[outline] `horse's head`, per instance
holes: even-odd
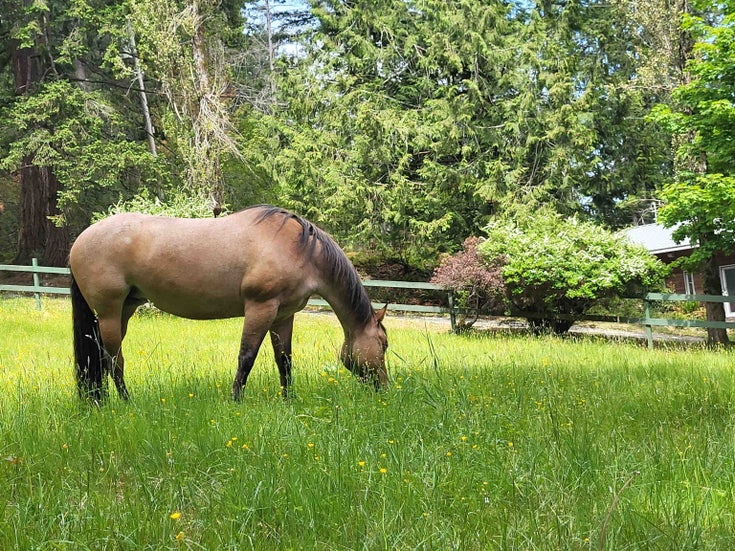
[[[388,379],[385,361],[385,353],[388,346],[387,335],[382,323],[387,310],[387,305],[373,314],[363,330],[353,333],[343,344],[341,354],[341,360],[348,369],[363,382],[372,382],[377,390],[388,386]]]

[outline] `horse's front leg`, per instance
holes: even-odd
[[[245,306],[245,318],[238,360],[238,367],[232,389],[232,395],[235,401],[239,401],[241,392],[246,383],[259,349],[265,336],[274,320],[278,310],[278,304],[275,300],[263,303],[248,302]]]
[[[284,320],[277,323],[270,329],[270,334],[276,362],[279,370],[283,398],[288,398],[289,390],[292,383],[292,338],[294,317],[292,316]]]

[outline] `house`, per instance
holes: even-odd
[[[658,224],[647,224],[626,229],[622,232],[628,240],[641,245],[665,263],[670,264],[676,260],[691,253],[693,247],[687,239],[678,243],[673,240],[672,234],[675,228],[666,228]],[[704,294],[701,274],[687,272],[676,266],[665,283],[671,292],[683,294]],[[719,267],[723,295],[735,296],[735,255],[718,255],[716,259]],[[725,313],[728,318],[735,317],[735,303],[725,303]]]

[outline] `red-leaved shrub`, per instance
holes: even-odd
[[[468,237],[463,244],[463,250],[442,260],[430,281],[435,284],[440,285],[455,292],[456,305],[462,309],[458,322],[459,328],[470,328],[477,320],[480,312],[488,313],[503,309],[505,290],[500,264],[491,265],[485,262],[478,253],[478,246],[482,241],[479,237]]]

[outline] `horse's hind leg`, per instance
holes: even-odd
[[[291,317],[271,327],[270,332],[275,358],[279,371],[283,397],[287,399],[292,382],[292,338],[294,318],[292,315]]]
[[[121,306],[110,309],[100,316],[99,321],[100,334],[105,351],[104,358],[106,372],[111,374],[120,398],[127,400],[129,396],[124,380],[124,359],[122,351],[122,341],[127,330],[128,321],[134,312],[137,306],[125,302]]]
[[[104,348],[104,372],[112,375],[119,394],[123,399],[127,399],[128,395],[123,382],[124,360],[121,347],[122,339],[121,319],[119,315],[99,317],[100,334]]]

